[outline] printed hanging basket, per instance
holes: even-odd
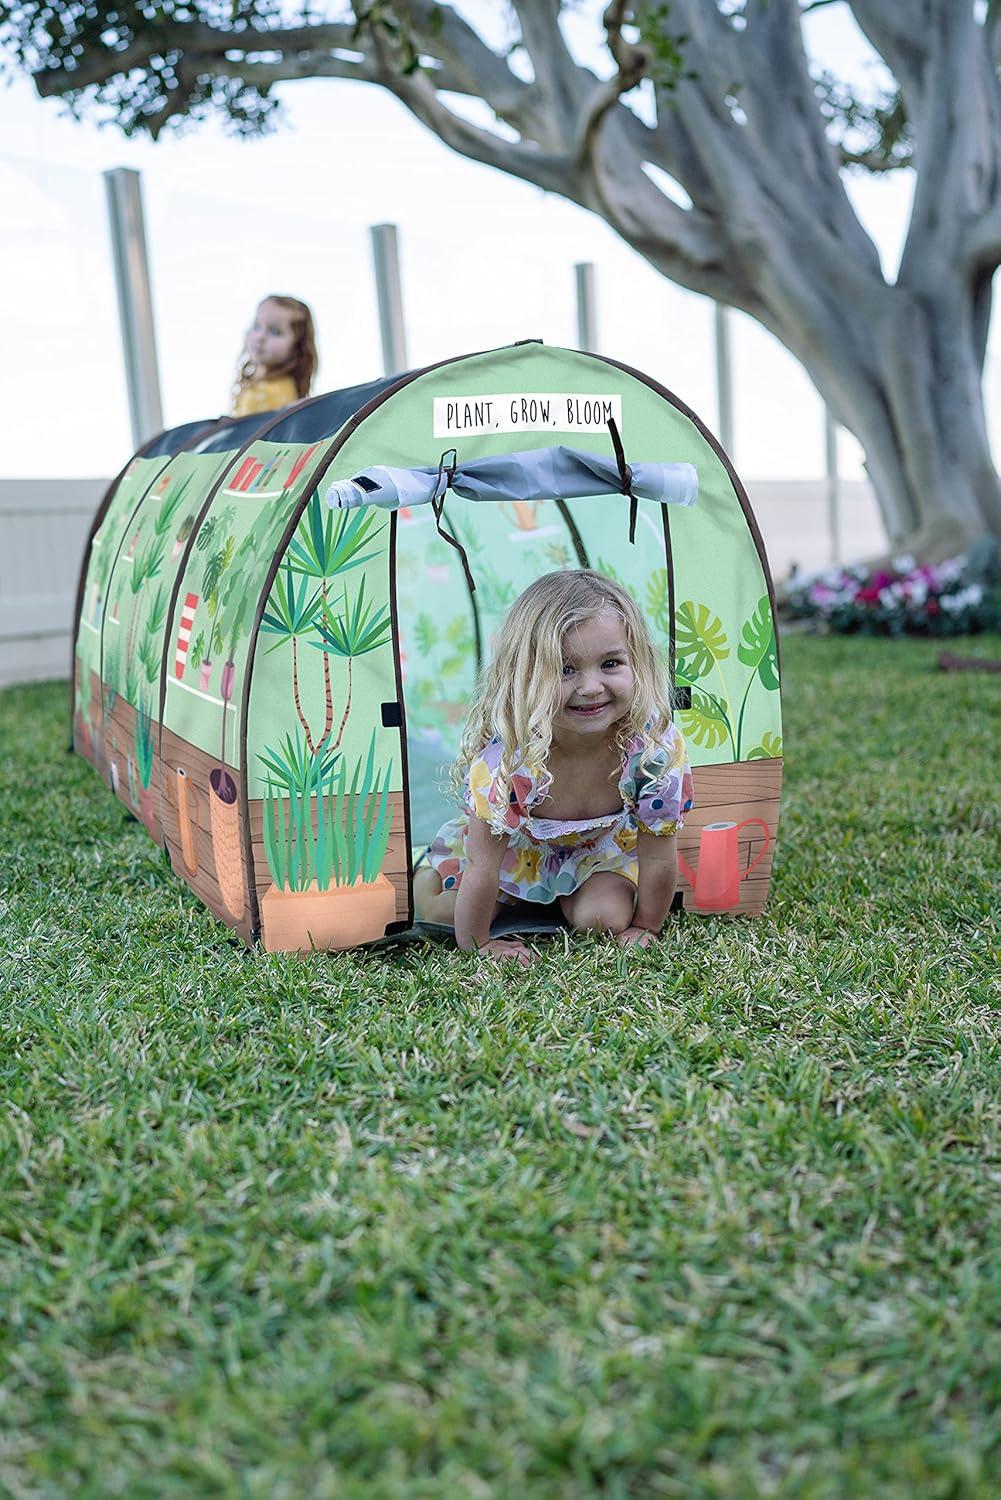
[[[237,787],[233,778],[224,767],[218,767],[210,774],[210,820],[215,868],[223,903],[235,921],[241,921],[245,912],[245,891],[241,850]]]

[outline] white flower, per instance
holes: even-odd
[[[983,597],[983,591],[981,586],[977,584],[972,584],[954,593],[941,595],[939,601],[941,608],[950,613],[959,613],[962,609],[979,604]]]

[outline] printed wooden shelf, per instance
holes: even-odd
[[[694,805],[678,838],[679,882],[686,909],[709,915],[757,915],[763,910],[769,889],[778,824],[783,762],[779,759],[763,759],[726,765],[693,767]]]

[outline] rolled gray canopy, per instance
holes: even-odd
[[[407,468],[373,466],[350,478],[333,482],[324,493],[330,508],[353,508],[371,504],[388,510],[423,505],[442,498],[449,487],[460,497],[476,501],[564,499],[622,492],[618,463],[611,457],[583,452],[560,445],[481,458],[448,470],[434,466]],[[699,492],[696,467],[687,463],[641,463],[631,466],[631,493],[642,499],[685,506],[693,505]]]

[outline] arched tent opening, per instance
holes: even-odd
[[[74,741],[168,851],[175,871],[243,938],[278,950],[352,946],[410,925],[412,860],[450,810],[443,791],[477,670],[506,607],[533,577],[561,566],[589,565],[614,576],[634,593],[669,661],[695,776],[696,806],[679,838],[684,906],[697,911],[760,912],[767,894],[779,809],[781,736],[774,601],[764,553],[744,491],[717,444],[687,408],[652,380],[613,361],[527,342],[309,400],[270,416],[175,428],[137,455],[116,481],[99,516],[82,579],[76,646]],[[681,465],[695,468],[699,498],[667,493]],[[508,485],[520,454],[535,478],[528,488]],[[404,488],[391,494],[381,483],[389,470]]]

